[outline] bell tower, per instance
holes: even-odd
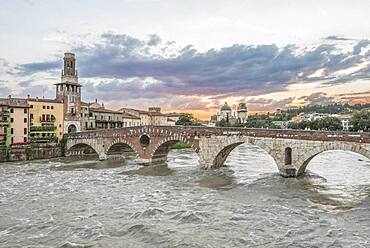
[[[61,83],[56,84],[56,99],[64,102],[64,133],[77,132],[81,130],[81,86],[78,82],[78,74],[76,68],[76,63],[75,54],[71,53],[64,53],[64,64],[63,69],[61,75]]]

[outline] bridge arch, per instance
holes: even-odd
[[[167,159],[168,154],[171,149],[171,146],[175,145],[178,142],[182,142],[188,145],[197,153],[198,151],[197,147],[186,137],[182,135],[176,135],[169,137],[162,140],[156,144],[151,155],[151,158],[152,162],[157,163],[165,162]]]
[[[369,159],[370,159],[370,151],[356,144],[350,144],[347,143],[343,144],[332,144],[323,148],[318,148],[314,150],[310,151],[307,151],[307,154],[301,159],[300,159],[298,163],[300,166],[298,169],[297,176],[302,176],[305,172],[307,167],[312,159],[318,155],[324,152],[329,151],[346,151],[361,155]]]
[[[130,142],[125,139],[121,138],[117,138],[107,145],[105,152],[106,155],[126,155],[124,154],[132,150],[137,156],[138,154],[138,152],[135,146]]]
[[[97,158],[99,157],[99,153],[98,152],[94,147],[89,144],[85,143],[77,143],[68,148],[67,152],[66,150],[66,154],[68,157],[72,157],[77,156],[75,157],[84,156],[96,156]]]
[[[223,166],[230,154],[235,148],[243,144],[252,145],[254,145],[263,150],[273,159],[276,165],[274,166],[277,166],[277,162],[275,157],[273,153],[271,152],[271,148],[267,145],[263,143],[260,142],[256,144],[257,143],[248,142],[248,140],[244,141],[236,142],[223,147],[223,148],[218,151],[218,153],[214,159],[213,164],[214,167],[217,168]]]

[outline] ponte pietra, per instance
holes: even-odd
[[[66,135],[66,156],[81,155],[88,151],[95,151],[102,161],[112,155],[119,153],[126,147],[131,147],[135,152],[137,157],[148,163],[164,162],[172,144],[182,141],[190,145],[199,156],[200,165],[204,168],[217,168],[223,165],[230,152],[239,145],[245,143],[256,145],[264,150],[273,157],[282,176],[287,177],[295,177],[303,174],[309,161],[319,153],[330,150],[341,150],[354,152],[362,155],[370,159],[370,133],[319,131],[287,130],[263,129],[235,128],[198,127],[188,126],[140,126],[132,127],[82,132],[74,133]]]

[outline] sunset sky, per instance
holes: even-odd
[[[13,96],[54,97],[54,84],[59,82],[63,53],[72,52],[76,53],[80,82],[83,86],[83,101],[92,101],[96,98],[112,109],[127,107],[145,109],[149,106],[159,106],[166,111],[191,112],[203,120],[216,112],[225,101],[232,106],[244,100],[251,112],[266,111],[307,104],[325,104],[337,101],[356,103],[370,102],[370,0],[260,0],[256,1],[244,0],[156,0],[78,1],[14,0],[0,2],[0,97]]]

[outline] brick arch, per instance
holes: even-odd
[[[298,161],[298,163],[300,166],[298,169],[297,176],[299,176],[303,175],[306,170],[307,167],[311,160],[318,155],[326,151],[338,150],[342,151],[346,151],[353,152],[357,154],[362,155],[367,158],[370,159],[370,151],[362,147],[358,144],[338,143],[332,143],[323,147],[314,149],[315,150],[307,151],[307,152],[305,156]]]
[[[163,162],[167,160],[167,156],[170,150],[170,147],[176,143],[177,142],[181,141],[191,146],[192,149],[197,153],[198,153],[199,149],[195,143],[189,137],[184,134],[172,134],[171,132],[171,135],[162,139],[155,143],[150,155],[152,161],[154,162],[158,161]]]
[[[108,144],[104,152],[106,154],[108,154],[108,152],[112,147],[113,146],[117,144],[125,144],[132,148],[136,154],[139,154],[140,151],[139,150],[133,143],[122,137],[118,137]]]
[[[86,155],[85,152],[88,148],[89,149],[91,153],[92,150],[94,152],[89,154],[91,154],[95,153],[98,157],[99,155],[99,153],[96,148],[93,147],[93,145],[82,142],[78,142],[80,143],[71,144],[67,149],[66,152],[67,156],[73,156],[78,155],[76,156],[82,155]]]

